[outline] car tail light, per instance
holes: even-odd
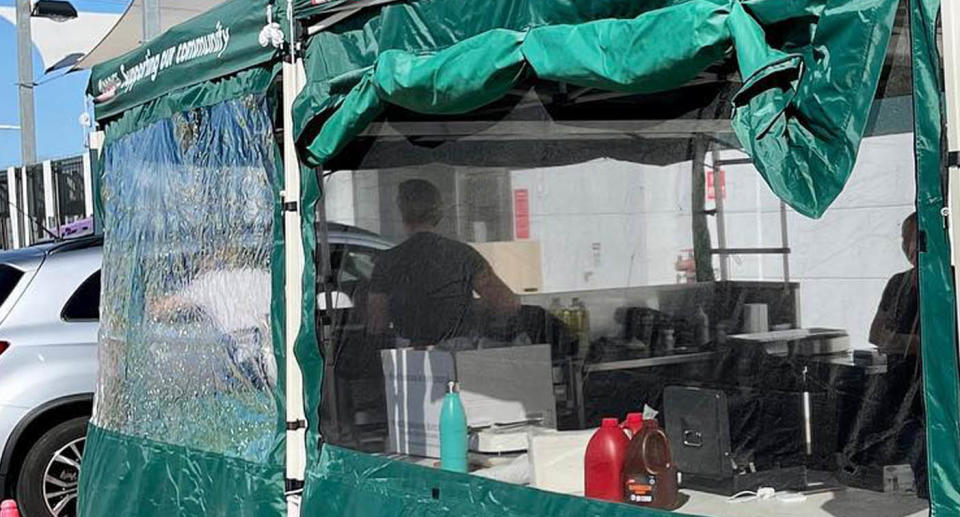
[[[9,348],[10,344],[9,342],[5,341],[0,341],[0,354],[2,354]]]

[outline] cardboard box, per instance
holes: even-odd
[[[519,294],[539,293],[542,289],[541,247],[539,242],[526,240],[515,241],[476,243],[470,243],[490,264],[494,271],[514,293]]]
[[[586,448],[596,429],[580,431],[541,431],[528,433],[528,459],[530,463],[531,486],[543,490],[567,494],[584,495],[584,463]]]
[[[385,350],[381,352],[384,372],[388,419],[388,450],[394,453],[428,457],[439,457],[439,420],[443,400],[449,380],[458,380],[469,427],[476,428],[542,419],[542,426],[556,428],[556,412],[552,378],[552,367],[549,344],[458,352],[420,351],[409,349]]]

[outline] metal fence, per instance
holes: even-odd
[[[12,167],[0,173],[0,248],[5,249],[19,248],[59,237],[64,237],[92,231],[93,204],[92,199],[92,155],[83,155],[63,159],[46,161],[25,167]]]

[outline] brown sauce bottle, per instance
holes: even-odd
[[[678,504],[678,492],[677,469],[673,462],[669,439],[655,420],[644,420],[643,429],[631,441],[627,449],[624,466],[622,471],[623,499],[624,503],[669,510],[675,509]]]

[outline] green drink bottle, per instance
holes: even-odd
[[[444,398],[440,418],[440,435],[441,467],[445,470],[466,473],[468,469],[467,453],[468,445],[468,438],[466,414],[460,397],[458,384],[451,381],[448,385],[448,391]]]

